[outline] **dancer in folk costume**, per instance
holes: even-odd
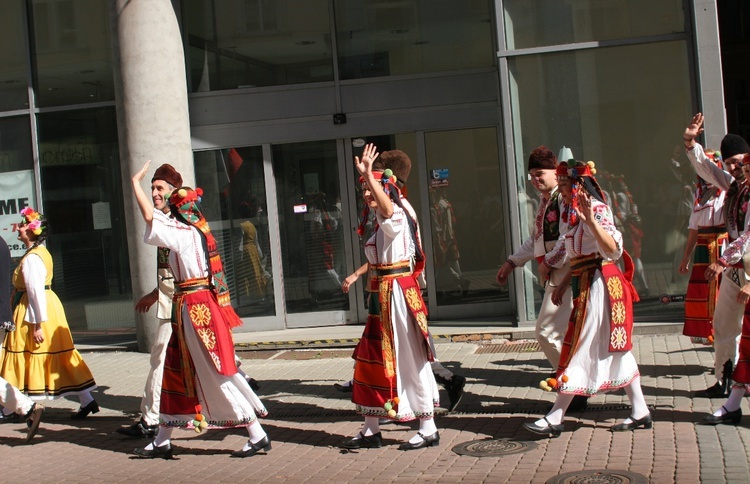
[[[724,219],[724,204],[726,192],[707,182],[701,177],[697,177],[693,206],[688,225],[688,237],[683,258],[678,269],[681,274],[690,274],[685,303],[685,317],[683,333],[694,341],[711,343],[713,339],[713,320],[719,289],[720,277],[707,282],[704,271],[721,256],[727,240],[727,234]],[[706,155],[721,168],[721,154],[712,150],[706,150]],[[692,271],[689,266],[691,255],[693,260]]]
[[[383,444],[378,419],[389,418],[400,422],[420,419],[419,432],[407,442],[400,445],[400,450],[411,450],[439,444],[439,434],[434,422],[434,409],[438,402],[438,389],[429,363],[433,358],[429,343],[427,323],[427,310],[422,297],[417,279],[424,266],[424,256],[419,242],[414,215],[406,208],[392,171],[378,172],[372,170],[372,165],[378,154],[374,145],[367,144],[361,158],[355,156],[355,165],[360,174],[365,204],[376,213],[378,225],[374,233],[365,246],[365,254],[372,270],[371,284],[378,290],[370,293],[369,315],[362,339],[355,351],[355,367],[352,400],[365,419],[364,425],[355,437],[342,441],[340,446],[347,449],[357,449],[363,447],[379,447]],[[403,152],[395,150],[383,154],[401,159],[401,164],[410,168],[411,162]]]
[[[683,133],[683,137],[688,158],[699,176],[716,187],[726,192],[724,204],[724,221],[726,226],[729,246],[739,238],[748,225],[748,204],[750,193],[742,167],[742,161],[745,155],[750,153],[750,147],[742,137],[728,133],[722,140],[720,148],[722,155],[723,170],[707,157],[702,146],[694,140],[703,132],[704,116],[698,112],[691,120]],[[701,397],[717,398],[726,396],[730,383],[730,379],[737,357],[745,304],[740,302],[742,288],[749,280],[739,259],[726,266],[717,261],[709,265],[704,274],[705,278],[710,281],[722,276],[719,292],[713,319],[714,339],[714,357],[715,361],[714,374],[717,383],[696,395]]]
[[[172,333],[166,355],[160,405],[160,430],[153,442],[144,448],[135,449],[135,454],[144,458],[172,458],[171,434],[174,428],[192,428],[199,431],[208,427],[217,428],[246,427],[250,438],[243,448],[232,453],[232,457],[248,457],[271,448],[270,440],[257,420],[256,414],[265,415],[267,411],[237,368],[231,328],[241,325],[241,321],[230,305],[230,297],[216,243],[200,208],[200,193],[188,187],[178,188],[168,199],[173,218],[154,208],[141,185],[149,166],[149,161],[131,180],[139,209],[147,226],[144,241],[148,244],[169,249],[169,265],[175,278],[175,289],[172,314]]]
[[[82,406],[72,415],[71,419],[81,419],[99,411],[99,407],[91,392],[96,386],[92,373],[75,347],[62,304],[51,287],[53,275],[53,260],[44,243],[48,235],[48,223],[46,217],[27,206],[21,212],[22,220],[18,227],[18,239],[25,244],[27,250],[13,274],[13,319],[17,330],[5,334],[2,363],[0,367],[0,376],[33,399],[54,399],[67,395],[77,395]]]
[[[632,285],[633,262],[623,249],[622,235],[616,228],[611,210],[603,201],[603,194],[594,177],[595,171],[593,164],[562,162],[557,169],[559,188],[566,204],[563,217],[570,227],[563,235],[571,266],[574,303],[556,377],[543,382],[544,389],[557,390],[555,402],[549,413],[535,422],[523,424],[525,428],[535,433],[556,437],[560,435],[564,427],[563,420],[567,408],[575,395],[592,395],[624,387],[632,406],[631,416],[624,421],[611,427],[612,431],[634,430],[640,427],[648,428],[652,427],[652,418],[641,389],[639,369],[632,353],[632,304],[638,297]],[[624,257],[625,275],[621,272],[615,262]]]

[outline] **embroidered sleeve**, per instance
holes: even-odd
[[[611,209],[607,205],[597,201],[592,200],[595,221],[610,235],[613,237],[616,245],[616,250],[613,252],[608,252],[597,243],[597,251],[602,255],[612,260],[616,260],[621,257],[623,249],[623,244],[622,233],[616,228],[613,215]],[[588,227],[585,228],[588,232]]]
[[[47,311],[47,301],[44,287],[47,274],[47,270],[41,257],[33,253],[31,253],[22,260],[22,272],[29,302],[25,320],[33,324],[44,322],[48,320]]]
[[[535,242],[533,236],[531,236],[511,255],[507,258],[517,267],[520,267],[529,261],[534,257],[534,246]]]
[[[148,225],[144,237],[144,242],[150,245],[160,246],[165,247],[178,252],[182,249],[192,245],[192,231],[191,227],[176,220],[170,217],[158,210],[154,210],[152,223]]]
[[[403,209],[394,203],[393,208],[393,213],[390,218],[386,218],[381,215],[379,211],[376,211],[377,220],[381,230],[390,237],[393,237],[403,231],[408,227],[406,219],[405,220],[406,215]]]
[[[731,242],[726,248],[718,261],[723,265],[733,265],[739,263],[742,259],[743,255],[750,249],[750,227],[747,227],[740,237]]]
[[[720,168],[706,156],[702,146],[697,142],[693,149],[687,151],[687,156],[699,176],[708,182],[713,184],[723,190],[728,190],[734,179],[729,173]]]

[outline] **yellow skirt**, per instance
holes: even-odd
[[[23,321],[28,305],[28,295],[24,293],[14,309],[13,318],[17,329],[6,334],[3,346],[2,364],[0,366],[0,376],[32,398],[55,398],[70,394],[93,390],[96,386],[92,373],[75,347],[62,305],[56,294],[46,289],[48,320],[41,324],[44,340],[40,345],[34,341],[33,333],[37,325]]]

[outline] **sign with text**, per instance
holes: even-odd
[[[430,187],[449,187],[449,169],[445,168],[446,169],[437,169],[431,170]]]
[[[12,257],[20,257],[24,254],[26,247],[17,238],[17,226],[21,219],[20,211],[24,208],[33,204],[35,199],[34,193],[33,170],[23,170],[10,172],[0,173],[0,234],[10,249]]]

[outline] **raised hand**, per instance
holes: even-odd
[[[140,183],[145,177],[147,172],[150,165],[151,160],[148,160],[140,170],[134,175],[133,176],[132,181],[136,183]]]
[[[362,154],[362,158],[355,156],[355,165],[358,171],[362,175],[372,172],[372,165],[375,160],[379,155],[376,148],[374,144],[368,143],[365,147]]]
[[[687,142],[691,142],[704,131],[702,126],[704,122],[704,117],[701,112],[694,115],[689,124],[686,128],[683,135],[683,139]]]
[[[588,193],[583,189],[579,189],[577,196],[578,205],[575,209],[577,213],[579,220],[585,223],[594,223],[594,214],[592,206],[591,199]]]

